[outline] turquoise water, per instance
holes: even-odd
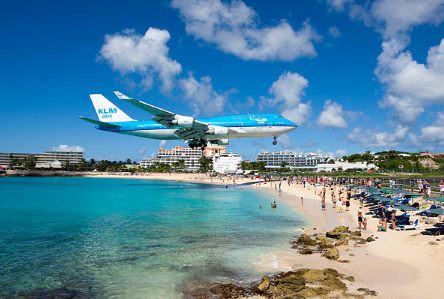
[[[243,192],[228,188],[200,184],[131,179],[91,178],[0,178],[0,297],[26,296],[27,292],[65,287],[77,290],[92,298],[181,298],[183,288],[206,282],[234,282],[247,283],[260,278],[262,274],[258,269],[265,256],[277,250],[287,249],[289,240],[303,223],[293,209],[281,202],[277,209],[269,209],[272,199],[269,194],[245,187]]]

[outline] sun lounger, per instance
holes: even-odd
[[[443,235],[444,233],[444,227],[439,227],[441,228],[431,228],[425,229],[425,230],[424,234],[435,235],[433,236],[439,235]]]
[[[410,230],[420,230],[422,226],[422,224],[419,224],[419,222],[417,218],[415,222],[413,223],[415,224],[407,225],[400,225],[396,227],[396,230],[403,230],[401,231]]]

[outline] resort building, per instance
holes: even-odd
[[[206,147],[203,152],[200,148],[194,148],[177,146],[170,150],[161,148],[158,151],[157,157],[144,160],[140,161],[140,166],[146,168],[151,166],[156,163],[160,163],[167,164],[171,166],[176,162],[184,159],[186,169],[191,171],[198,170],[200,165],[199,160],[202,156],[208,157],[212,157],[226,153],[226,148],[221,146],[216,146],[209,148]]]
[[[323,155],[315,153],[306,153],[306,154],[291,152],[285,152],[282,151],[278,152],[264,152],[258,153],[257,162],[266,162],[266,168],[281,168],[284,162],[287,167],[291,169],[306,168],[315,168],[318,164],[327,162],[331,157],[327,155]]]
[[[52,163],[57,162],[64,166],[68,162],[71,164],[78,164],[82,163],[83,159],[83,152],[51,151],[45,151],[44,154],[17,153],[0,153],[0,166],[8,168],[12,165],[12,160],[26,160],[33,156],[36,161],[36,168],[42,165],[46,165],[45,166],[41,168],[48,168],[52,166],[46,167]],[[58,165],[57,163],[53,165]]]
[[[379,169],[376,165],[372,163],[362,162],[351,162],[339,161],[335,161],[335,163],[329,164],[318,164],[315,169],[315,171],[320,172],[344,171],[362,171],[375,170]]]
[[[242,160],[239,154],[229,153],[225,153],[220,155],[216,156],[213,157],[213,167],[214,171],[218,172],[223,174],[236,173],[241,169],[241,164]]]

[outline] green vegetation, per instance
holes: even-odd
[[[256,162],[242,161],[241,164],[241,168],[244,170],[252,170],[263,171],[265,170],[266,162]]]
[[[199,171],[202,172],[207,172],[211,170],[213,170],[213,160],[211,158],[207,158],[204,156],[202,156],[199,160],[200,166]]]
[[[410,153],[391,150],[392,151],[385,151],[372,154],[368,151],[363,154],[355,154],[342,157],[343,160],[350,162],[364,162],[373,163],[378,167],[381,172],[414,172],[419,173],[444,171],[444,158],[440,157],[435,157],[423,156],[419,153]]]

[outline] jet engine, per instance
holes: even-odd
[[[223,145],[229,145],[229,140],[227,139],[221,139],[217,140],[210,140],[208,141],[212,144]]]
[[[207,132],[207,136],[214,137],[227,137],[228,135],[228,128],[220,126],[209,126],[209,130]]]
[[[177,115],[175,120],[173,120],[173,124],[177,125],[177,126],[185,128],[189,128],[193,127],[194,122],[194,118],[193,117],[181,116]]]

